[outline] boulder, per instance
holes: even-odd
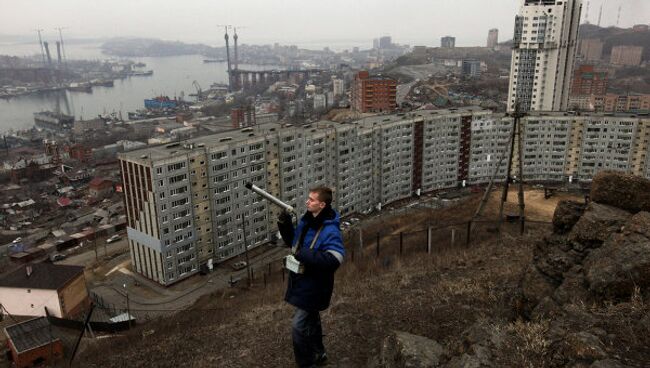
[[[588,289],[588,285],[582,272],[582,267],[576,265],[568,272],[564,274],[564,278],[561,284],[555,291],[552,298],[560,305],[572,303],[586,302],[590,300],[590,295]]]
[[[580,218],[584,212],[585,208],[585,204],[569,200],[563,200],[558,203],[554,212],[552,221],[553,225],[553,230],[555,233],[562,234],[569,232]]]
[[[600,360],[596,361],[592,364],[591,364],[589,368],[628,368],[628,366],[623,364],[616,360],[612,359],[603,359],[605,360]]]
[[[534,308],[530,316],[531,320],[537,320],[554,318],[563,314],[563,312],[559,305],[550,297],[544,297]]]
[[[641,211],[650,211],[650,180],[637,176],[611,171],[601,171],[593,178],[590,196],[592,201],[617,207],[633,213]]]
[[[440,344],[433,340],[420,336],[398,331],[386,338],[383,342],[379,366],[385,368],[415,368],[436,367],[440,366],[445,350]]]
[[[567,241],[565,237],[556,236],[552,236],[538,242],[534,252],[534,262],[538,269],[545,275],[560,283],[563,279],[563,274],[576,264],[576,262],[583,258],[580,254],[572,249],[572,244]]]
[[[607,355],[604,349],[604,346],[600,339],[592,334],[584,331],[581,332],[568,334],[564,343],[563,355],[571,360],[581,360],[591,362],[601,359],[607,358]]]
[[[650,286],[650,212],[640,212],[632,217],[624,227],[624,232],[612,237],[604,243],[602,247],[591,252],[584,262],[585,275],[590,291],[607,298],[627,298],[631,296],[635,286],[640,287],[642,291]]]
[[[583,215],[574,226],[569,235],[569,240],[573,243],[574,247],[577,251],[583,251],[588,248],[594,248],[600,246],[613,232],[618,232],[626,221],[630,218],[631,214],[618,208],[592,202],[587,207]]]
[[[541,300],[552,295],[557,285],[546,276],[539,271],[535,266],[531,264],[526,271],[522,280],[522,293],[524,297],[526,305],[524,308],[524,313],[528,314]]]

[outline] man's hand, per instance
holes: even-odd
[[[292,223],[292,219],[291,214],[287,211],[282,211],[278,216],[278,223],[285,224],[287,224]]]
[[[284,210],[278,217],[277,226],[278,224],[278,229],[281,235],[282,239],[286,246],[292,246],[294,237],[294,230],[292,218],[290,213]]]

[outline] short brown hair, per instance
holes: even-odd
[[[328,205],[331,205],[333,197],[332,191],[333,190],[328,187],[324,186],[316,186],[318,187],[314,187],[309,190],[310,193],[316,193],[318,196],[318,200],[322,202],[324,202]]]

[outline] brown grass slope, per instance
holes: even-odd
[[[323,315],[326,347],[331,358],[330,367],[355,367],[374,366],[384,338],[394,331],[404,331],[434,339],[446,348],[442,361],[445,366],[458,366],[458,358],[468,354],[478,355],[472,348],[478,330],[489,331],[492,340],[490,353],[482,362],[495,367],[541,367],[564,366],[589,367],[588,363],[568,357],[551,343],[551,320],[526,321],[520,318],[517,302],[522,274],[531,261],[533,244],[546,230],[532,230],[523,237],[517,236],[515,226],[507,224],[500,241],[493,232],[483,232],[471,246],[440,249],[430,255],[416,249],[402,256],[358,257],[338,271],[332,305]],[[293,367],[290,334],[291,307],[282,302],[284,285],[278,277],[266,287],[254,286],[252,290],[230,289],[201,300],[194,309],[138,327],[125,336],[99,342],[90,342],[75,364],[81,367]],[[604,349],[608,355],[631,366],[644,366],[648,352],[650,328],[639,322],[645,319],[650,327],[649,307],[637,296],[632,300],[614,305],[573,305],[577,315],[582,313],[591,317],[573,320],[567,328],[578,330],[593,329],[604,332]],[[402,216],[412,216],[411,223],[435,223],[452,218],[469,218],[476,207],[479,198],[473,197],[458,206],[436,211],[416,211]],[[541,217],[548,216],[547,201],[539,210],[531,199],[526,210]],[[496,210],[492,203],[486,210],[488,219]]]

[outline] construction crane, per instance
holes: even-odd
[[[202,93],[202,89],[198,82],[195,79],[192,83],[192,84],[195,88],[197,92],[197,101],[201,101],[203,98]]]
[[[60,41],[61,48],[63,59],[63,63],[66,68],[67,68],[67,58],[66,56],[64,43],[62,35],[62,30],[66,28],[64,27],[59,27],[54,29],[58,30]]]
[[[42,59],[44,66],[46,63],[45,52],[41,35],[41,31],[42,33],[43,29],[37,29],[34,31],[36,31],[38,35],[39,43],[41,50]]]

